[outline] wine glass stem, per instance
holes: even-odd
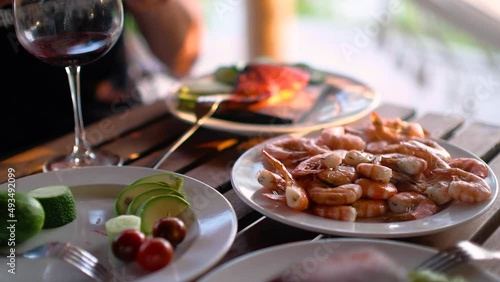
[[[75,143],[73,149],[73,154],[87,154],[90,152],[90,148],[86,140],[83,121],[81,104],[80,83],[80,66],[69,66],[65,68],[68,76],[69,83],[72,101],[73,106],[74,118],[75,128],[74,126],[75,136]]]

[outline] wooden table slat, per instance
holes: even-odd
[[[422,127],[428,131],[431,137],[437,137],[443,139],[447,139],[459,128],[463,125],[464,119],[460,117],[454,116],[449,116],[433,113],[428,113],[412,121],[419,123]]]
[[[483,123],[472,123],[471,125],[467,126],[461,130],[451,139],[451,143],[470,151],[483,159],[483,160],[488,161],[492,159],[500,151],[500,127],[492,125],[488,125]]]
[[[152,104],[128,109],[86,127],[87,136],[92,144],[99,145],[115,139],[132,130],[161,117],[168,114],[167,106],[163,100]],[[54,156],[66,152],[70,152],[74,142],[74,135],[71,133],[54,140],[33,148],[4,160],[0,164],[0,170],[5,171],[10,167],[15,168],[17,177],[21,177],[35,173],[41,172],[42,164]],[[7,179],[5,174],[0,174],[0,183],[4,183]]]
[[[123,158],[126,162],[132,159],[137,158],[148,152],[154,148],[166,142],[170,142],[176,137],[184,132],[187,126],[179,125],[177,123],[173,118],[168,118],[166,119],[162,119],[139,130],[133,131],[117,140],[104,145],[100,148],[116,154]]]
[[[239,232],[231,248],[221,261],[218,262],[218,265],[251,251],[255,251],[263,248],[286,243],[304,240],[311,240],[318,236],[318,233],[308,231],[290,226],[265,217],[250,228]]]

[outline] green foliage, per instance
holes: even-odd
[[[297,15],[306,17],[321,18],[334,19],[335,17],[334,9],[335,5],[331,0],[313,0],[315,1],[307,0],[296,0],[296,11]]]

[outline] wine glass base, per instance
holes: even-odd
[[[99,151],[94,151],[84,154],[74,154],[56,157],[48,161],[43,164],[43,172],[62,170],[63,169],[78,168],[92,166],[120,166],[123,164],[123,160],[118,156],[107,152]]]

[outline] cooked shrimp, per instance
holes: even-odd
[[[326,167],[324,166],[322,161],[323,155],[317,155],[308,158],[300,162],[291,172],[292,176],[294,177],[298,177],[307,175],[311,174],[315,174],[324,169],[326,169]]]
[[[360,199],[355,202],[351,205],[356,209],[358,218],[359,217],[366,218],[378,217],[383,215],[386,213],[388,209],[388,205],[386,200],[368,199]]]
[[[449,188],[450,182],[448,181],[434,181],[426,183],[426,187],[424,191],[425,195],[439,205],[443,205],[449,202],[453,199],[450,195],[449,192]]]
[[[365,152],[371,153],[374,154],[382,154],[393,153],[401,151],[401,145],[398,143],[392,143],[392,144],[386,141],[382,140],[383,141],[375,141],[367,143],[365,150]]]
[[[286,159],[295,159],[307,157],[309,154],[304,145],[306,140],[303,138],[288,137],[288,138],[279,139],[279,140],[265,144],[263,149],[270,154],[270,155],[279,160]]]
[[[373,142],[380,141],[381,139],[376,129],[373,125],[372,123],[366,125],[362,128],[356,129],[358,128],[346,127],[346,132],[352,134],[359,136],[362,138],[367,142]]]
[[[278,190],[285,191],[286,187],[286,182],[284,178],[276,173],[273,172],[266,169],[261,169],[257,174],[257,181],[265,188],[273,190]]]
[[[270,191],[272,192],[266,192],[262,193],[263,196],[274,201],[276,201],[285,204],[287,203],[286,198],[287,197],[283,194],[276,193],[275,191]]]
[[[349,150],[341,149],[334,149],[333,152],[334,152],[340,156],[344,159],[348,151]]]
[[[342,162],[344,157],[341,151],[340,153],[339,150],[335,150],[330,153],[325,154],[323,158],[321,160],[324,165],[329,168],[335,168],[339,166]]]
[[[356,166],[356,171],[362,176],[369,179],[386,183],[389,182],[392,176],[392,171],[393,170],[388,167],[381,165],[377,164],[361,163]]]
[[[427,167],[426,172],[428,173],[437,168],[449,168],[450,166],[440,156],[436,154],[432,148],[420,142],[413,140],[401,142],[402,148],[404,150],[408,153],[417,157],[424,159],[427,163]]]
[[[294,177],[298,177],[307,175],[312,174],[316,174],[325,169],[330,168],[334,168],[338,166],[342,161],[342,157],[333,151],[325,153],[316,155],[306,159],[300,162],[291,172]]]
[[[389,208],[394,214],[387,217],[385,221],[406,221],[419,219],[424,218],[430,216],[434,214],[438,211],[438,207],[435,202],[423,195],[418,193],[410,192],[401,192],[388,199]]]
[[[492,193],[491,189],[487,183],[484,179],[472,173],[463,170],[459,168],[450,168],[446,169],[437,169],[433,171],[433,173],[448,177],[451,177],[451,179],[448,191],[449,195],[453,198],[460,201],[468,203],[476,203],[483,202],[489,199]]]
[[[407,155],[399,153],[392,153],[388,154],[385,154],[377,156],[378,162],[383,165],[391,168],[396,171],[404,174],[414,176],[412,175],[417,175],[423,172],[427,169],[427,163],[424,159],[414,156]]]
[[[420,124],[403,121],[399,118],[391,120],[384,120],[377,114],[374,111],[370,116],[373,125],[375,130],[375,133],[380,140],[384,140],[392,143],[396,143],[400,141],[413,139],[414,138],[424,138],[428,136],[428,133],[424,130]]]
[[[322,184],[317,183],[308,188],[307,192],[311,200],[312,201],[318,204],[335,205],[344,205],[353,203],[359,199],[362,195],[362,190],[360,186],[356,184],[347,184],[335,187],[328,187]]]
[[[352,134],[346,133],[342,130],[342,132],[335,127],[331,128],[323,129],[318,138],[316,143],[321,146],[322,145],[326,146],[333,150],[338,149],[353,150],[351,149],[358,150],[364,150],[366,143],[361,137]]]
[[[410,180],[412,181],[398,181],[394,182],[395,185],[398,191],[398,193],[403,192],[414,192],[422,194],[425,193],[427,186],[425,186],[421,185],[421,183],[414,181]],[[409,176],[403,175],[407,178]],[[393,180],[394,178],[394,173],[393,175]]]
[[[361,186],[363,196],[373,199],[387,199],[393,196],[398,192],[396,187],[391,182],[385,183],[381,182],[372,180],[365,178],[360,178],[355,181],[355,183]]]
[[[358,175],[354,167],[350,166],[345,166],[341,165],[334,169],[326,169],[322,170],[317,174],[318,178],[334,186],[338,186],[354,182],[358,177]]]
[[[285,190],[286,202],[289,207],[293,209],[301,211],[307,209],[309,204],[308,198],[304,189],[297,184],[290,173],[282,163],[271,155],[265,150],[262,150],[262,153],[275,169],[280,172],[285,180],[286,185]]]
[[[355,208],[351,206],[347,205],[334,206],[330,205],[316,205],[311,211],[316,215],[327,218],[336,220],[352,222],[356,220],[357,213]]]
[[[488,169],[487,165],[483,162],[477,159],[473,158],[456,158],[449,161],[448,162],[449,166],[455,168],[459,168],[463,170],[474,174],[484,179],[488,176]]]
[[[316,139],[312,138],[305,138],[306,140],[304,144],[304,145],[306,149],[310,154],[310,156],[324,153],[332,151],[327,147],[328,146],[318,144]]]
[[[424,144],[428,146],[432,151],[442,159],[446,161],[451,160],[451,156],[449,152],[437,142],[431,139],[427,138],[415,138],[414,140]]]
[[[344,160],[344,163],[351,166],[355,166],[361,163],[369,163],[373,161],[374,160],[374,156],[373,154],[357,150],[349,150],[345,156],[343,162]]]

